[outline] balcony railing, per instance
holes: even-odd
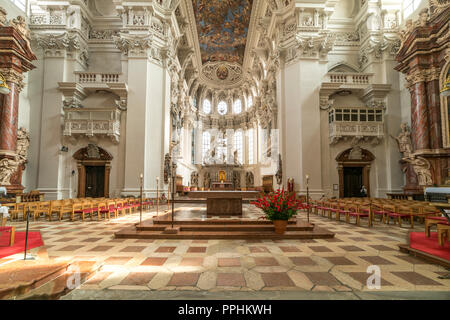
[[[119,109],[105,108],[64,108],[64,128],[63,135],[71,137],[84,136],[90,137],[97,136],[106,136],[111,138],[114,142],[118,143],[120,135],[120,116],[121,112]]]
[[[326,78],[325,82],[337,83],[348,84],[353,84],[360,85],[371,84],[373,74],[363,73],[328,73],[327,75],[326,73]]]
[[[120,80],[121,73],[107,73],[87,72],[75,72],[77,82],[80,83],[118,83],[121,79]]]
[[[334,107],[329,110],[329,131],[330,143],[334,144],[338,142],[342,139],[366,139],[364,140],[372,139],[375,144],[379,142],[384,136],[384,109],[380,108],[354,107],[344,107],[342,108]]]

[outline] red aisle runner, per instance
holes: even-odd
[[[0,234],[0,258],[2,258],[15,254],[19,253],[24,252],[25,244],[25,238],[26,232],[15,232],[15,240],[13,246],[9,246],[10,233],[2,231]],[[35,248],[44,245],[40,232],[33,232],[28,232],[28,237],[27,250]]]
[[[444,246],[440,246],[438,242],[437,232],[431,232],[429,238],[425,236],[425,232],[410,232],[410,247],[413,249],[419,250],[424,252],[441,258],[450,261],[450,243],[447,238],[444,244]]]

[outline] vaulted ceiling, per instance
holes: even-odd
[[[253,0],[192,0],[200,49],[202,65],[208,62],[225,62],[243,64],[246,43],[251,14]]]

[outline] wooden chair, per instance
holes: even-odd
[[[380,217],[380,222],[385,223],[387,212],[384,207],[384,204],[380,203],[377,203],[372,205],[372,219],[375,219],[376,215]]]
[[[51,221],[52,215],[55,214],[59,220],[60,213],[59,215],[59,213],[63,205],[63,201],[61,200],[54,200],[50,202],[50,209],[48,215],[49,221]]]
[[[358,205],[354,205],[349,207],[349,211],[350,212],[346,213],[346,222],[349,223],[350,223],[350,217],[353,216],[356,218],[356,225],[359,226],[360,226],[361,217],[369,217],[369,215],[370,214],[361,212],[359,207]],[[370,220],[368,223],[369,227],[370,225]]]
[[[119,218],[120,214],[126,215],[125,211],[124,202],[122,199],[121,201],[117,201],[116,204],[116,209],[117,215]]]
[[[446,223],[439,222],[437,225],[438,242],[440,246],[444,246],[445,241],[445,237],[446,238],[448,242],[450,239],[450,223],[448,222],[444,222]]]
[[[448,221],[446,217],[430,216],[432,217],[426,217],[425,220],[425,231],[426,237],[430,237],[430,231],[432,226],[437,225],[437,224],[442,222],[444,223]]]
[[[6,227],[7,218],[5,217],[3,217],[3,213],[0,213],[0,234],[5,231],[10,233],[9,246],[13,246],[14,245],[15,235],[15,228],[14,226]]]
[[[105,219],[107,214],[108,218],[109,219],[111,218],[111,214],[113,214],[114,218],[117,218],[117,212],[116,208],[115,201],[108,201],[108,202],[100,204],[98,210],[99,210],[99,214],[105,214]]]
[[[106,221],[106,218],[110,219],[110,212],[107,207],[106,202],[99,202],[97,205],[97,211],[98,221],[100,221],[102,217],[102,215],[104,215]]]
[[[76,202],[78,203],[73,203],[72,208],[71,221],[74,221],[75,214],[80,215],[78,216],[83,216],[83,203],[81,202]]]
[[[395,224],[397,221],[400,228],[402,225],[402,219],[407,217],[410,221],[411,227],[413,227],[413,217],[411,214],[411,210],[409,207],[402,205],[399,206],[396,206],[394,211],[393,212],[389,212],[387,215],[388,221],[387,219],[387,224],[389,224],[391,218],[393,218]]]
[[[39,202],[38,206],[33,212],[34,218],[35,220],[37,216],[39,219],[42,214],[44,215],[44,216],[49,218],[50,221],[50,214],[51,206],[50,201],[42,201],[44,202]]]

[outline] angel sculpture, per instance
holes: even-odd
[[[412,152],[411,134],[408,128],[408,127],[407,123],[402,123],[401,126],[401,133],[396,137],[390,136],[393,138],[397,141],[399,150],[403,155],[404,158],[409,158]]]
[[[10,181],[11,177],[16,171],[19,164],[19,162],[15,160],[7,158],[4,158],[0,160],[0,185],[11,185]]]
[[[404,161],[411,163],[419,181],[419,185],[424,186],[428,186],[433,185],[433,181],[431,173],[431,166],[430,162],[426,159],[422,157],[418,156],[414,157],[416,158],[403,158]]]

